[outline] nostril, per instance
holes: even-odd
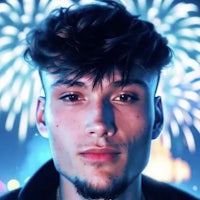
[[[92,135],[102,136],[102,135],[106,134],[107,130],[106,129],[106,125],[104,123],[100,122],[94,122],[89,124],[88,124],[86,128],[86,133]]]
[[[106,137],[111,136],[115,134],[115,128],[113,127],[109,127],[109,126],[102,122],[95,122],[88,124],[86,127],[86,134],[97,137]]]

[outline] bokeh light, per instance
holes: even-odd
[[[4,192],[6,189],[6,187],[3,181],[0,180],[0,194]]]
[[[9,180],[9,182],[7,183],[7,187],[9,191],[14,190],[20,187],[20,185],[19,181],[15,179],[13,179]]]

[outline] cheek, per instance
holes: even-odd
[[[65,117],[68,116],[65,112],[52,112],[50,117],[48,117],[48,123],[47,127],[49,135],[49,141],[52,153],[52,155],[55,161],[57,167],[58,167],[60,171],[61,169],[65,171],[70,170],[67,168],[72,168],[73,164],[72,163],[73,157],[75,157],[76,147],[78,143],[79,139],[78,132],[79,128],[78,121],[74,119],[71,117]]]
[[[70,118],[64,118],[54,119],[56,120],[52,123],[51,124],[49,128],[49,132],[51,135],[52,139],[53,139],[58,143],[63,144],[63,146],[70,146],[78,141],[79,135],[80,129],[81,131],[81,126],[79,122],[78,124],[78,120],[75,120],[69,117]]]
[[[48,123],[51,127],[53,129],[60,131],[68,132],[70,129],[70,131],[74,131],[74,127],[79,127],[81,122],[81,116],[78,111],[74,111],[66,108],[62,106],[59,106],[59,104],[57,105],[49,105],[50,109],[47,108],[46,117],[48,121]]]
[[[119,130],[120,130],[124,133],[125,133],[129,136],[133,137],[133,139],[135,139],[139,137],[147,132],[151,129],[151,120],[144,111],[140,110],[136,111],[138,112],[128,112],[121,117],[123,115],[119,115],[116,120],[116,124]]]
[[[80,120],[78,115],[74,116],[75,114],[60,108],[50,107],[52,109],[49,109],[46,113],[46,124],[49,136],[50,142],[53,148],[60,150],[66,151],[67,147],[74,146],[74,143],[76,143],[78,139],[77,131],[81,129],[80,126]]]

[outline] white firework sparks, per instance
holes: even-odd
[[[135,14],[141,15],[142,18],[153,23],[159,32],[168,38],[169,44],[172,48],[174,52],[173,67],[166,70],[163,74],[158,93],[163,97],[165,108],[165,124],[163,136],[165,144],[170,148],[171,146],[171,137],[176,137],[182,134],[185,138],[188,148],[191,152],[195,151],[194,132],[200,132],[200,55],[200,11],[198,6],[192,3],[177,2],[176,0],[132,0],[121,0],[129,9],[129,10]]]
[[[183,133],[187,144],[190,151],[195,151],[195,144],[194,137],[192,132],[193,128],[200,132],[200,67],[200,23],[199,10],[198,6],[192,3],[177,2],[176,0],[120,0],[132,13],[141,15],[141,18],[153,22],[158,31],[168,38],[170,46],[174,49],[174,53],[173,68],[168,69],[164,72],[158,93],[160,93],[165,103],[165,108],[166,112],[164,133],[163,135],[165,143],[170,147],[172,137],[176,137]],[[22,142],[26,137],[27,127],[34,124],[35,120],[35,103],[34,103],[41,89],[40,83],[36,72],[31,70],[23,60],[22,56],[24,49],[24,39],[26,34],[34,24],[41,20],[50,10],[61,5],[68,6],[72,4],[72,1],[28,0],[20,1],[12,0],[0,3],[0,40],[1,48],[0,52],[2,60],[0,62],[1,67],[0,70],[1,77],[0,82],[0,94],[1,98],[0,105],[0,109],[8,113],[7,119],[5,125],[7,130],[12,130],[16,117],[20,112],[19,133],[19,138]],[[81,1],[86,2],[86,0]]]
[[[20,115],[19,128],[18,132],[19,134],[19,140],[22,141],[26,138],[27,129],[29,125],[35,125],[35,101],[41,89],[41,86],[36,72],[30,69],[27,65],[23,59],[23,54],[25,47],[25,38],[30,29],[52,10],[59,6],[64,5],[64,1],[59,2],[55,0],[54,1],[46,0],[39,1],[31,0],[33,1],[27,0],[22,1],[16,0],[9,0],[7,1],[0,2],[0,42],[1,46],[0,53],[1,57],[0,64],[0,98],[0,110],[8,113],[7,118],[5,125],[6,130],[12,130],[17,115]],[[69,3],[65,5],[68,6],[72,3],[69,1],[65,1]]]

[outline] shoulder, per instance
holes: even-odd
[[[1,197],[0,196],[0,200],[19,200],[17,199],[24,200],[48,200],[55,199],[56,195],[56,193],[59,183],[59,177],[58,173],[55,168],[52,160],[48,162],[40,168],[39,169],[29,180],[22,188],[12,191],[8,193]]]
[[[15,190],[14,190],[6,194],[1,197],[0,196],[0,200],[17,200],[18,199],[18,195],[19,195],[21,189],[17,189]]]
[[[176,199],[185,200],[200,200],[182,190],[172,186],[166,183],[156,181],[148,177],[144,176],[143,175],[142,184],[142,188],[145,196],[147,200],[161,200],[159,199],[166,200],[178,200]]]

